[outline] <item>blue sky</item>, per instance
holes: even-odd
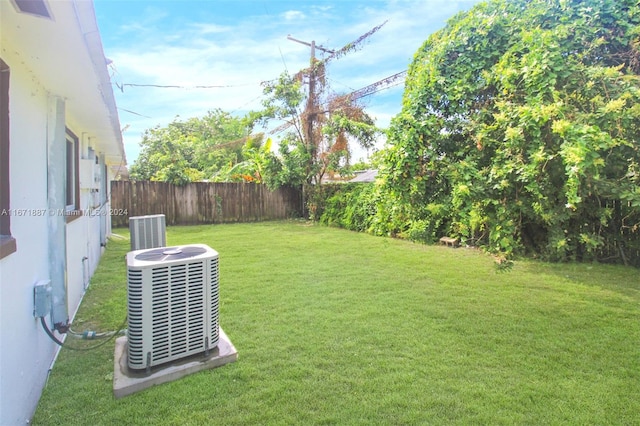
[[[202,0],[198,1],[176,0],[93,0],[105,54],[112,62],[110,66],[128,162],[131,166],[137,157],[143,132],[158,125],[165,126],[178,116],[182,119],[205,115],[207,111],[219,108],[238,116],[261,108],[262,94],[261,82],[277,78],[286,68],[292,74],[309,65],[310,47],[288,40],[287,35],[331,49],[338,49],[385,21],[385,25],[362,44],[362,48],[328,64],[329,85],[335,92],[348,93],[407,69],[415,53],[430,34],[445,26],[447,20],[460,11],[469,9],[479,0],[323,0]],[[379,126],[387,127],[391,118],[400,111],[403,83],[362,99],[363,105]],[[367,153],[355,150],[354,159],[364,158]],[[130,85],[180,86],[176,88],[143,87]],[[199,88],[195,86],[225,86],[210,88]]]

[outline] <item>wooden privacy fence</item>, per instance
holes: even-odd
[[[181,225],[260,221],[284,219],[294,217],[300,217],[302,213],[302,193],[300,189],[292,187],[285,187],[271,191],[265,185],[246,183],[219,183],[197,182],[180,186],[163,182],[135,181],[111,181],[111,192],[112,226],[127,226],[129,217],[164,213],[167,225]]]

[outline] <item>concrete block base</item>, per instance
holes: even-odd
[[[220,334],[217,348],[211,350],[208,357],[203,354],[193,356],[152,368],[150,373],[129,370],[127,358],[127,336],[117,338],[115,343],[114,362],[113,390],[115,398],[120,398],[148,388],[152,386],[176,380],[193,373],[222,366],[237,360],[237,351],[223,330],[220,327]]]

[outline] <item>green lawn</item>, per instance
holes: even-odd
[[[61,350],[33,420],[34,424],[77,425],[323,424],[640,424],[640,270],[618,266],[558,264],[518,261],[510,272],[497,273],[493,258],[473,249],[427,246],[293,221],[265,223],[168,228],[168,244],[206,243],[220,253],[221,326],[238,350],[239,361],[115,400],[112,393],[113,341],[92,352]],[[126,284],[124,256],[129,246],[128,240],[112,239],[79,311],[74,328],[116,329],[126,314]],[[116,233],[126,237],[129,231],[117,228]]]

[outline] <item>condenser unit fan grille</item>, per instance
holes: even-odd
[[[144,261],[166,261],[187,259],[198,256],[206,252],[206,249],[201,247],[185,246],[187,247],[170,247],[146,250],[136,255],[134,259]]]

